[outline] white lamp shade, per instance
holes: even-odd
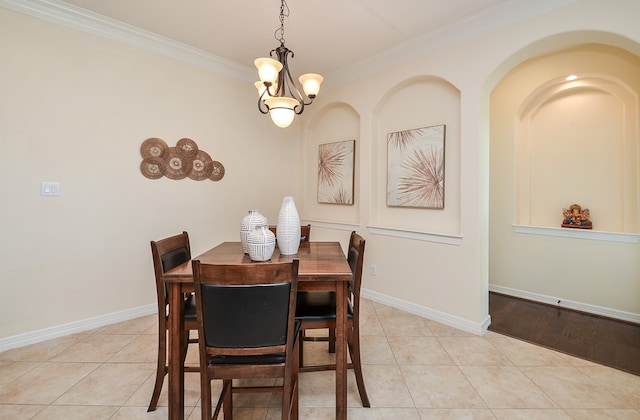
[[[288,97],[268,97],[264,102],[269,107],[269,111],[271,118],[275,125],[281,128],[286,128],[292,123],[295,116],[294,108],[300,103],[296,100]]]
[[[323,77],[318,74],[308,73],[310,74],[305,74],[299,77],[299,80],[303,87],[303,89],[306,95],[311,98],[315,97],[319,93],[320,86],[323,81]]]
[[[269,58],[259,58],[254,61],[254,63],[258,71],[261,82],[266,82],[275,83],[277,80],[279,72],[282,70],[283,65],[279,61]]]

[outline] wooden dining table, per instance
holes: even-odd
[[[299,259],[298,284],[298,291],[335,291],[337,297],[336,318],[336,419],[347,419],[347,303],[348,283],[352,278],[352,272],[339,242],[301,242],[297,255],[281,256],[277,247],[271,259],[274,263]],[[185,336],[180,333],[183,329],[183,316],[184,306],[183,293],[194,292],[192,260],[164,273],[162,278],[167,286],[170,300],[169,322],[169,392],[169,419],[184,419],[184,367],[182,362],[185,349]],[[194,258],[205,264],[260,264],[250,260],[248,254],[244,254],[241,242],[224,242]]]

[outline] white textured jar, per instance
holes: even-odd
[[[297,254],[300,244],[301,229],[300,228],[300,220],[294,200],[292,196],[285,196],[279,213],[276,230],[277,244],[281,255],[293,255]]]
[[[268,225],[257,225],[253,231],[248,234],[247,245],[249,256],[252,261],[269,261],[274,253],[276,240],[275,235],[268,229]]]
[[[249,210],[248,214],[242,219],[240,233],[240,237],[244,253],[248,253],[247,243],[248,235],[254,230],[256,226],[261,225],[268,225],[267,218],[258,210]]]

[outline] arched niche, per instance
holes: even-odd
[[[360,139],[360,117],[353,107],[343,102],[335,102],[326,105],[315,114],[306,129],[305,157],[305,178],[304,182],[305,206],[305,219],[312,221],[331,223],[359,224],[359,219],[361,180],[359,171],[361,150],[362,146]],[[355,140],[354,159],[354,178],[353,205],[324,204],[318,203],[317,196],[318,186],[318,149],[321,144],[338,142]]]
[[[638,170],[639,160],[638,134],[640,79],[640,59],[635,55],[616,47],[593,43],[573,47],[529,59],[517,66],[503,78],[491,94],[491,220],[504,219],[521,226],[559,227],[564,207],[576,202],[590,209],[595,229],[610,232],[638,233]],[[576,80],[565,80],[568,75],[578,76]]]
[[[637,293],[639,276],[637,263],[638,241],[640,144],[638,98],[640,91],[640,44],[615,34],[595,31],[578,31],[559,34],[540,40],[517,51],[496,69],[485,84],[490,121],[489,168],[490,173],[489,230],[489,276],[490,290],[621,319],[630,319],[638,312]],[[591,209],[593,230],[561,228],[562,209],[575,202]],[[565,80],[570,73],[579,76],[574,82]]]
[[[374,109],[374,125],[372,133],[371,208],[371,221],[373,226],[412,232],[456,235],[460,234],[460,91],[450,83],[442,78],[430,76],[422,76],[406,80],[396,85],[385,94]],[[387,206],[386,200],[387,190],[387,137],[389,133],[439,125],[446,124],[445,145],[445,190],[444,209],[431,209]]]
[[[516,200],[516,224],[557,227],[560,209],[576,202],[589,207],[597,230],[637,233],[638,205],[638,129],[638,97],[631,87],[617,76],[600,73],[575,72],[573,81],[563,75],[539,86],[522,103],[517,113],[515,132]]]

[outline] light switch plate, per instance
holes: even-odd
[[[41,182],[41,196],[60,196],[60,183],[58,182]]]

